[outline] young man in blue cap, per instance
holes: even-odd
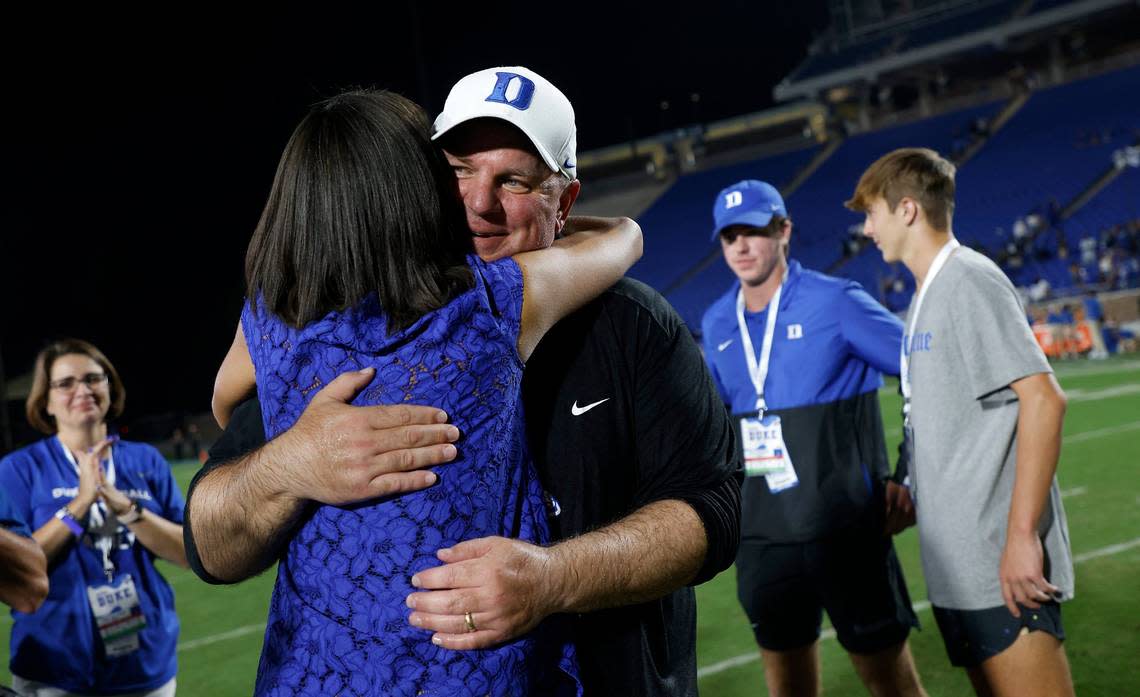
[[[763,181],[744,180],[722,190],[715,201],[713,240],[721,243],[726,263],[739,280],[707,310],[702,323],[706,362],[737,427],[745,465],[741,545],[737,556],[738,596],[750,620],[763,657],[770,695],[817,695],[820,689],[818,641],[825,608],[859,675],[873,695],[925,695],[907,645],[908,632],[917,623],[890,536],[915,522],[907,490],[890,479],[877,393],[884,373],[897,374],[903,325],[855,283],[807,270],[786,257],[793,226],[778,190]]]

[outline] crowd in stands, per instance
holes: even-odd
[[[1140,286],[1140,217],[1107,227],[1097,233],[1084,235],[1077,241],[1075,253],[1069,249],[1063,229],[1052,221],[1033,214],[1015,223],[1010,239],[996,256],[998,263],[1022,291],[1029,302],[1041,302],[1054,297],[1062,297],[1091,288],[1101,290],[1119,290]]]

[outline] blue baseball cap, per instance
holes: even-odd
[[[783,199],[776,188],[765,182],[757,180],[743,180],[723,189],[718,195],[713,208],[713,214],[715,225],[711,240],[715,242],[722,230],[733,225],[746,225],[754,227],[763,227],[769,223],[774,215],[788,217]]]

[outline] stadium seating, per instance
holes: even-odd
[[[737,181],[749,178],[765,180],[778,187],[785,185],[808,163],[819,148],[809,147],[761,159],[681,176],[638,220],[643,230],[645,245],[644,256],[631,270],[629,275],[663,291],[714,249],[710,241],[712,225],[712,204],[719,190]]]
[[[1126,169],[1104,189],[1062,224],[1070,250],[1075,250],[1079,248],[1080,239],[1088,235],[1096,236],[1101,231],[1114,225],[1140,218],[1140,168],[1131,167]]]
[[[1130,143],[1140,122],[1140,93],[1134,86],[1140,83],[1140,67],[1136,67],[1048,89],[1034,94],[1024,106],[959,173],[955,233],[965,242],[977,242],[990,249],[995,245],[994,231],[999,228],[1008,230],[1016,219],[1053,200],[1065,205],[1092,184],[1111,164],[1113,151]],[[1094,199],[1091,210],[1116,200],[1111,193],[1100,203]]]
[[[1001,108],[1000,102],[992,102],[981,106],[964,109],[923,120],[851,137],[788,199],[787,204],[796,226],[793,248],[795,254],[806,266],[825,270],[841,256],[841,241],[848,227],[861,221],[860,217],[844,209],[841,203],[850,197],[861,173],[876,159],[890,150],[902,147],[929,147],[947,155],[954,141],[954,133],[980,118],[989,118]]]
[[[1136,141],[1140,124],[1140,92],[1130,87],[1140,83],[1140,66],[1039,91],[959,170],[955,232],[963,242],[996,254],[1006,244],[1014,221],[1034,211],[1045,212],[1051,202],[1066,206],[1108,170],[1114,151]],[[809,268],[829,271],[854,279],[877,297],[883,281],[899,277],[912,284],[907,271],[885,265],[873,246],[844,261],[842,244],[849,230],[861,225],[861,217],[842,208],[864,169],[880,155],[898,147],[926,146],[947,154],[954,144],[956,134],[978,119],[990,119],[1003,107],[998,101],[911,123],[849,137],[786,201],[795,225],[791,254]],[[703,311],[733,280],[724,263],[715,262],[700,270],[699,263],[715,249],[708,241],[711,200],[722,187],[742,178],[760,178],[781,187],[819,151],[815,147],[681,177],[640,219],[646,238],[646,253],[630,274],[663,291],[691,327],[697,328]],[[1046,230],[1033,243],[1043,254],[1027,253],[1013,280],[1024,286],[1043,276],[1057,289],[1073,285],[1070,264],[1079,260],[1079,240],[1112,225],[1140,217],[1140,169],[1128,168],[1062,225],[1070,257],[1056,258],[1057,232]],[[689,271],[696,275],[678,284]]]

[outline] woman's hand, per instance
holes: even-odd
[[[104,474],[102,464],[103,457],[112,443],[113,438],[106,438],[89,451],[75,454],[79,473],[79,480],[78,493],[68,505],[72,515],[78,519],[82,519],[87,514],[90,507],[100,495],[100,487],[104,480]]]
[[[117,517],[127,514],[134,505],[132,500],[125,494],[119,490],[112,484],[106,482],[105,475],[100,468],[100,484],[98,490],[100,496],[107,505],[113,515]]]

